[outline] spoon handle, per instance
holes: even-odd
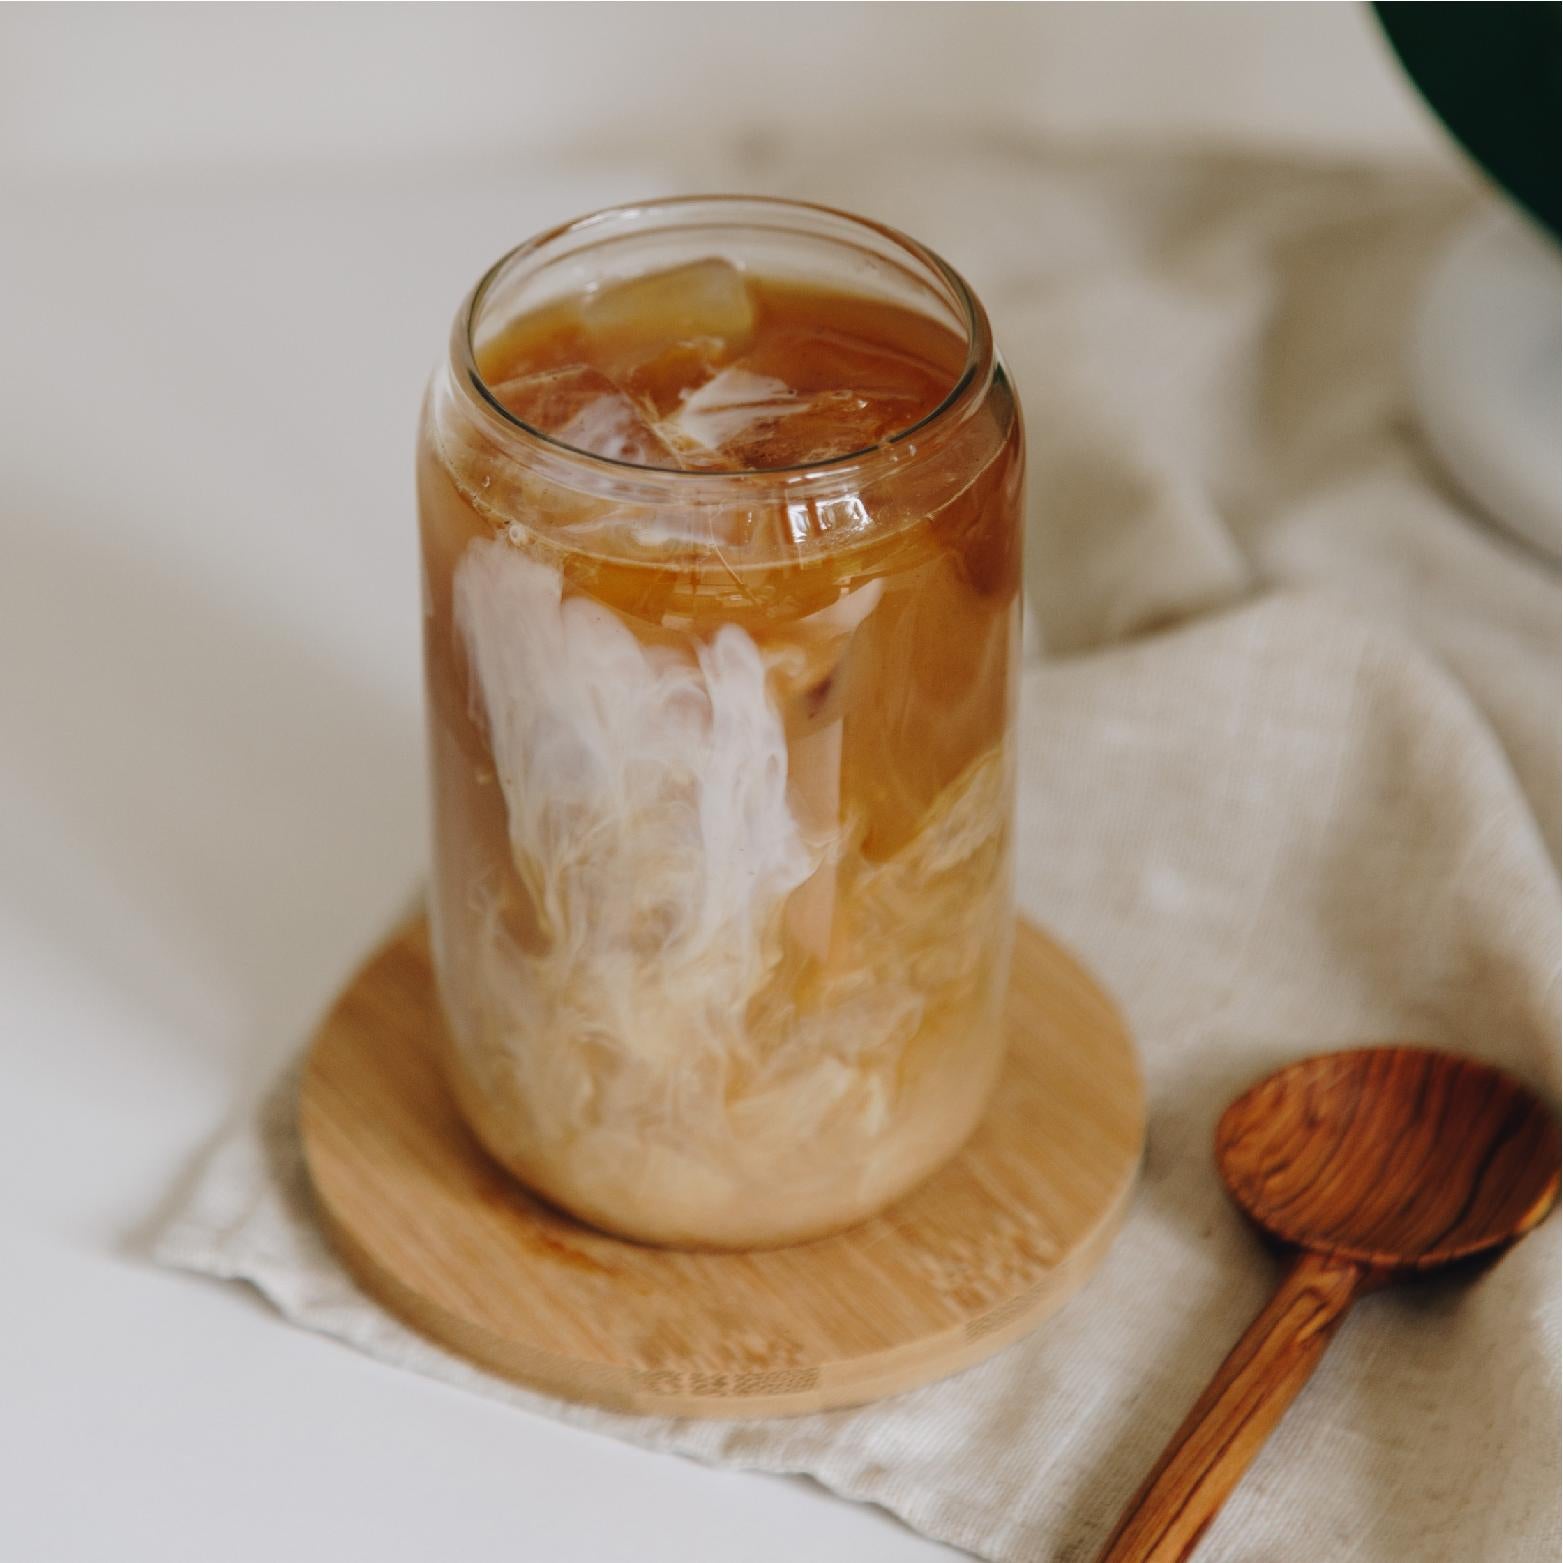
[[[1304,1251],[1296,1257],[1272,1297],[1222,1364],[1134,1497],[1100,1557],[1099,1563],[1179,1563],[1188,1557],[1280,1418],[1315,1368],[1340,1322],[1369,1277],[1365,1265]]]

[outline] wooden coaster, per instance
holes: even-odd
[[[485,1154],[457,1116],[437,1065],[438,1016],[425,925],[420,919],[385,944],[353,979],[315,1036],[304,1076],[300,1108],[304,1151],[329,1235],[364,1288],[416,1329],[493,1371],[557,1395],[625,1411],[691,1416],[746,1417],[805,1412],[871,1401],[944,1376],[994,1353],[1059,1308],[1101,1262],[1126,1209],[1143,1142],[1144,1093],[1130,1038],[1110,1001],[1072,958],[1030,924],[1019,924],[1008,1009],[1010,1053],[989,1115],[957,1159],[882,1215],[836,1237],[759,1253],[688,1253],[652,1248],[604,1235],[533,1199]]]

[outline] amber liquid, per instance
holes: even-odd
[[[1018,625],[1020,421],[1002,377],[955,437],[896,440],[905,453],[844,499],[778,502],[770,485],[732,478],[731,503],[629,504],[536,472],[436,413],[426,420],[419,470],[435,832],[432,914],[453,1084],[463,1111],[491,1152],[536,1190],[590,1222],[644,1240],[700,1246],[765,1246],[834,1231],[877,1211],[950,1157],[975,1126],[998,1069],[1011,920],[1012,692]],[[523,318],[478,353],[483,381],[511,414],[556,439],[629,463],[711,474],[817,464],[891,439],[937,410],[961,374],[965,345],[936,321],[886,303],[742,276],[711,261]]]

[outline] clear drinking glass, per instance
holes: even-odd
[[[1022,443],[1019,409],[980,305],[948,265],[900,233],[823,207],[746,198],[698,198],[615,209],[555,229],[503,257],[464,303],[425,403],[418,453],[434,838],[431,917],[449,1077],[462,1113],[490,1152],[536,1192],[596,1226],[642,1240],[688,1246],[763,1247],[832,1232],[875,1213],[949,1159],[976,1126],[999,1067],[1012,920],[1013,690],[1018,658]]]

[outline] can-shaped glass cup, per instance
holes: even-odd
[[[824,1235],[874,1215],[948,1161],[975,1128],[999,1073],[1013,918],[1014,691],[1019,659],[1022,436],[1019,408],[981,306],[953,269],[912,239],[870,221],[800,203],[721,196],[656,202],[599,213],[526,242],[491,268],[462,307],[424,404],[418,455],[433,832],[430,916],[448,1076],[459,1109],[488,1151],[536,1193],[594,1226],[644,1242],[756,1249]],[[684,376],[718,338],[744,396],[678,391],[684,448],[636,426],[606,446],[508,396],[496,366],[519,329],[538,345],[551,396],[578,385],[570,353],[639,334]],[[862,445],[862,410],[913,360],[942,376],[931,404]],[[791,310],[812,324],[771,333],[767,376],[751,372],[735,338]],[[855,321],[907,339],[846,369]],[[634,405],[655,419],[643,375]],[[723,446],[737,426],[765,437]]]

